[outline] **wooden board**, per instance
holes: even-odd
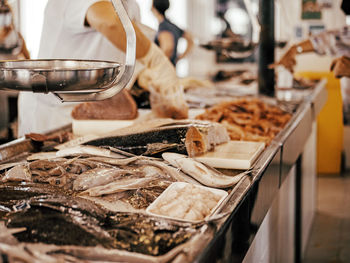
[[[150,113],[150,110],[143,110],[138,109],[139,117],[133,120],[77,120],[73,119],[72,124],[72,128],[73,134],[78,136],[95,135],[99,136],[100,135],[104,135],[115,130],[127,127],[133,125],[133,124],[146,116],[146,114]]]
[[[104,135],[116,130],[130,126],[142,120],[147,120],[147,114],[151,114],[151,111],[147,109],[138,109],[139,115],[137,119],[133,120],[77,120],[73,119],[72,124],[72,128],[73,134],[78,136],[95,135],[99,136],[100,135]],[[205,111],[202,109],[189,109],[189,118],[192,119],[199,114],[203,113]]]
[[[132,125],[134,122],[134,120],[73,120],[72,123],[72,128],[73,134],[78,135],[76,136],[95,135],[102,135],[113,131],[122,128]]]
[[[234,169],[250,169],[256,159],[259,155],[265,148],[265,143],[261,142],[239,141],[230,141],[226,143],[216,146],[214,151],[208,152],[200,156],[194,158],[199,161],[215,168]]]

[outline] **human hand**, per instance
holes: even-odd
[[[330,70],[333,71],[336,78],[346,77],[350,77],[350,57],[343,56],[335,59],[333,61],[331,65]]]
[[[269,68],[275,68],[282,65],[283,66],[288,70],[293,73],[294,72],[294,68],[296,64],[296,59],[295,59],[297,52],[297,48],[294,44],[293,46],[289,48],[289,49],[282,57],[279,61],[273,64],[269,65]]]
[[[138,84],[143,88],[150,92],[151,109],[160,117],[169,117],[177,119],[188,118],[188,107],[185,100],[182,87],[181,86],[174,67],[162,51],[152,42],[150,49],[145,57],[141,58],[140,61],[146,67],[140,74],[138,78]]]

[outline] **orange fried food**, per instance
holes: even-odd
[[[279,133],[288,122],[292,116],[292,115],[276,106],[268,104],[259,99],[253,99],[244,98],[218,104],[208,109],[202,114],[197,116],[196,118],[202,120],[207,120],[221,123],[226,127],[232,140],[262,141],[269,144],[274,137]]]

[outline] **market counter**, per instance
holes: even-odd
[[[292,103],[295,110],[292,118],[280,134],[272,140],[256,161],[249,175],[242,178],[229,194],[228,198],[221,204],[217,213],[217,219],[211,221],[186,248],[182,248],[182,253],[166,258],[176,262],[183,262],[187,261],[202,262],[285,262],[300,261],[310,230],[315,209],[316,190],[315,186],[316,170],[316,118],[328,97],[325,88],[325,82],[321,81],[301,97],[297,103]],[[22,138],[8,144],[0,146],[0,161],[13,160],[20,157],[20,153],[34,150],[36,145],[26,139]],[[160,258],[155,261],[164,262],[165,258]],[[290,107],[291,103],[286,102]]]
[[[300,262],[308,239],[315,211],[316,199],[316,136],[317,130],[316,119],[327,99],[327,92],[325,88],[325,81],[321,81],[312,91],[303,98],[288,126],[272,142],[258,159],[249,178],[245,178],[239,185],[229,201],[223,211],[233,211],[222,225],[218,232],[201,254],[197,256],[196,262]]]

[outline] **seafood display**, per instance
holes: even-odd
[[[62,252],[67,257],[65,250],[70,251],[80,247],[101,247],[106,249],[131,252],[132,258],[135,252],[147,256],[158,257],[181,251],[181,246],[192,239],[205,224],[193,224],[188,215],[184,223],[146,214],[146,208],[158,198],[171,185],[175,182],[184,182],[191,187],[195,187],[193,192],[183,192],[183,198],[191,194],[198,192],[197,198],[203,198],[195,186],[201,185],[197,181],[161,160],[144,156],[118,157],[95,156],[90,154],[77,155],[75,151],[69,150],[64,157],[53,157],[49,159],[33,158],[29,161],[17,163],[13,167],[2,166],[5,170],[0,176],[0,223],[6,234],[6,240],[11,239],[21,254],[27,261],[50,262],[62,257]],[[203,200],[198,199],[193,207],[194,213],[201,213],[204,218],[211,214],[213,209],[202,201],[213,198],[213,206],[217,201],[217,195],[212,196],[207,193]],[[41,244],[41,246],[57,246],[58,253],[48,254],[42,251],[31,250],[24,244]],[[0,253],[10,258],[15,250],[13,246],[7,246],[5,251],[3,248],[5,237],[0,234]],[[88,259],[94,256],[88,255]],[[118,257],[112,260],[118,261]],[[144,260],[148,262],[154,260]]]
[[[17,242],[50,244],[61,246],[100,246],[110,249],[117,249],[140,253],[153,256],[163,255],[175,247],[187,241],[196,233],[200,227],[184,223],[180,224],[174,221],[165,221],[160,218],[151,217],[146,215],[130,213],[115,213],[105,210],[88,200],[68,195],[51,187],[45,187],[32,183],[24,185],[19,183],[0,187],[0,208],[0,219],[5,223],[0,225],[3,230],[0,236],[1,244],[6,232],[11,232],[11,235],[7,234],[7,238],[12,240],[13,244]]]
[[[268,104],[259,99],[253,99],[243,98],[235,100],[220,103],[206,110],[205,113],[198,115],[196,118],[200,120],[207,120],[220,123],[225,126],[232,141],[233,140],[260,141],[269,144],[274,137],[282,130],[291,118],[291,114],[280,109],[279,107]]]
[[[118,134],[104,137],[88,141],[85,144],[96,146],[109,146],[138,155],[154,155],[171,149],[177,152],[186,153],[190,156],[195,156],[211,150],[217,145],[228,141],[229,137],[225,127],[217,123],[205,121],[190,121],[192,120],[176,121],[166,121],[157,125],[152,125],[148,127],[146,123],[142,123],[141,127],[137,127],[133,130],[129,128],[123,134],[123,131],[118,131]]]
[[[93,156],[77,156],[73,157],[61,157],[44,160],[37,160],[19,164],[7,170],[1,178],[1,182],[29,182],[47,184],[69,191],[83,197],[98,197],[107,202],[113,203],[118,211],[118,204],[122,203],[130,205],[135,209],[141,209],[145,208],[152,202],[173,182],[180,181],[194,183],[198,183],[190,177],[165,164],[160,161],[145,157],[138,157],[138,156],[119,159],[109,157]]]
[[[252,138],[269,142],[284,126],[290,118],[290,114],[279,109],[256,100],[245,99],[228,103],[209,109],[196,120],[185,120],[177,121],[166,119],[137,123],[127,128],[116,130],[102,137],[94,136],[78,138],[33,154],[0,165],[0,255],[10,259],[14,258],[16,249],[23,261],[54,262],[58,260],[76,262],[93,260],[106,261],[128,261],[131,257],[136,262],[153,262],[164,256],[159,262],[169,262],[180,253],[187,254],[185,247],[194,240],[207,241],[201,235],[204,228],[212,234],[215,230],[218,222],[228,215],[222,212],[220,206],[230,194],[235,192],[235,187],[251,170],[242,171],[234,170],[227,171],[215,169],[195,159],[230,141],[239,128],[242,134],[241,140]],[[32,133],[30,140],[37,142],[62,142],[58,139]]]
[[[153,214],[183,220],[195,222],[203,220],[209,216],[213,211],[227,195],[227,192],[202,186],[198,186],[186,183],[174,183],[165,191],[147,208],[147,212]]]

